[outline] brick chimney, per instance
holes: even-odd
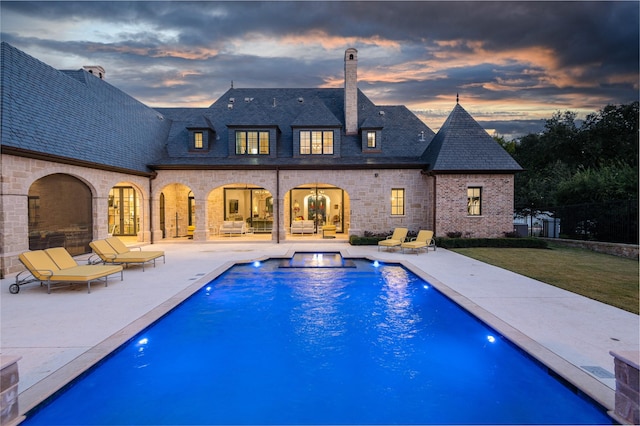
[[[357,99],[358,95],[357,82],[357,50],[354,48],[350,48],[345,51],[345,88],[344,101],[345,123],[345,132],[347,135],[358,134],[358,104]]]

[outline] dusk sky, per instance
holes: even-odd
[[[106,70],[106,81],[146,104],[155,107],[208,107],[233,84],[235,88],[295,87],[344,87],[344,50],[354,46],[358,51],[358,87],[377,105],[406,105],[436,132],[454,107],[459,92],[461,105],[487,130],[509,137],[540,131],[554,112],[572,110],[581,118],[610,104],[623,104],[638,100],[640,35],[640,2],[561,2],[447,2],[423,1],[401,2],[366,1],[284,2],[126,2],[122,1],[100,2],[16,2],[1,0],[1,39],[57,69],[79,69],[84,65],[102,65]]]

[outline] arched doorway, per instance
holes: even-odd
[[[161,227],[163,231],[164,237],[169,238],[185,237],[194,234],[197,213],[196,206],[196,199],[193,193],[189,187],[182,184],[176,183],[165,186],[162,190],[160,196],[161,203],[160,210]]]
[[[28,193],[29,250],[35,250],[56,247],[65,247],[71,255],[76,255],[90,252],[89,243],[92,239],[93,234],[92,209],[92,194],[90,188],[82,181],[72,176],[64,174],[53,174],[39,179],[32,184]]]
[[[331,185],[321,184],[308,184],[299,186],[290,190],[287,195],[289,202],[289,221],[287,227],[295,220],[314,220],[316,233],[325,225],[335,225],[337,233],[343,233],[348,232],[349,200],[347,193],[343,189]]]

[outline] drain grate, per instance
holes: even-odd
[[[611,379],[615,378],[615,375],[603,368],[598,366],[581,366],[581,368],[598,378],[603,379]]]

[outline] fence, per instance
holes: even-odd
[[[590,203],[562,206],[551,208],[545,210],[550,213],[554,220],[560,220],[560,238],[620,243],[637,244],[639,239],[638,230],[638,200],[620,200],[600,203]]]

